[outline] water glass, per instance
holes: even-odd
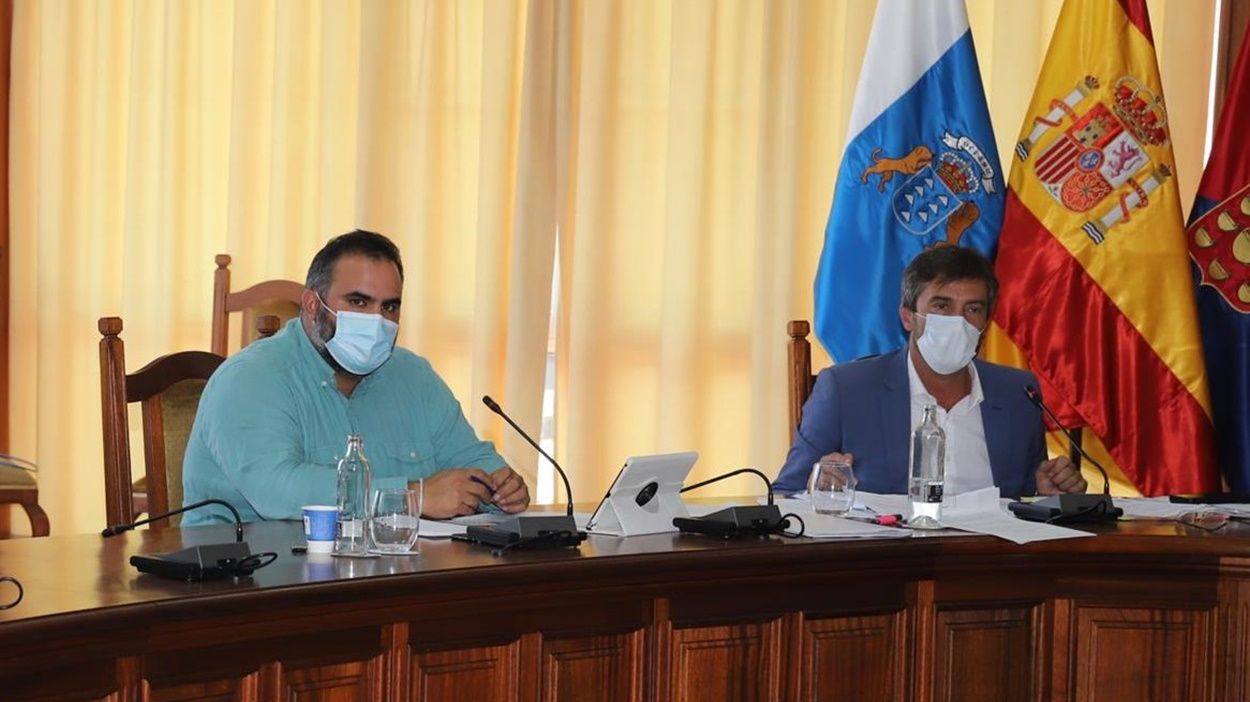
[[[845,516],[853,507],[857,482],[850,463],[844,460],[823,459],[814,464],[808,486],[808,491],[814,512],[838,516]]]
[[[418,481],[407,488],[379,488],[374,494],[370,521],[372,538],[375,551],[382,554],[418,554],[419,519],[422,507],[422,483]]]

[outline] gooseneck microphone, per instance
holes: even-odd
[[[566,473],[552,457],[540,447],[527,432],[514,422],[490,396],[486,395],[482,399],[484,404],[493,412],[501,417],[541,455],[549,461],[562,479],[565,491],[567,503],[567,516],[572,517],[574,513],[573,506],[573,500],[570,483]]]
[[[769,506],[774,504],[774,494],[771,482],[767,476],[759,470],[752,468],[742,468],[684,487],[679,491],[683,493],[703,487],[740,474],[749,473],[757,476],[764,481],[767,491],[767,498]]]
[[[733,506],[699,517],[674,517],[673,523],[681,532],[703,534],[729,539],[749,537],[760,538],[782,533],[790,526],[790,522],[782,516],[779,509],[774,503],[774,496],[771,482],[765,474],[755,468],[741,468],[682,488],[679,492],[683,493],[745,473],[757,475],[767,485],[767,505]]]
[[[1122,510],[1114,506],[1110,493],[1110,483],[1108,474],[1101,464],[1087,452],[1042,400],[1040,392],[1034,385],[1027,385],[1024,389],[1026,395],[1057,427],[1085,459],[1097,468],[1104,482],[1102,494],[1063,494],[1050,496],[1030,503],[1018,502],[1009,503],[1008,507],[1018,518],[1034,521],[1061,523],[1113,521],[1122,514]]]
[[[208,505],[217,504],[226,507],[234,517],[236,529],[236,542],[243,543],[243,523],[239,513],[235,507],[226,501],[218,499],[206,499],[180,508],[132,522],[110,526],[102,530],[102,537],[110,537],[149,523]]]
[[[110,537],[152,522],[212,504],[224,505],[233,515],[235,522],[235,542],[231,543],[194,546],[166,554],[132,555],[128,561],[141,572],[190,582],[249,575],[255,570],[273,562],[277,556],[275,552],[252,554],[249,547],[243,540],[243,523],[237,509],[226,501],[218,499],[206,499],[180,508],[128,523],[110,526],[101,531],[102,537]]]
[[[538,445],[531,436],[512,420],[491,397],[483,396],[483,403],[493,412],[499,415],[519,434],[544,457],[550,462],[562,479],[566,493],[567,507],[565,515],[512,515],[491,526],[470,525],[465,534],[452,537],[457,539],[492,548],[494,555],[501,555],[512,549],[577,548],[586,538],[586,533],[578,529],[574,518],[573,501],[570,483],[566,474],[559,464]]]
[[[1078,452],[1098,470],[1104,482],[1103,494],[1110,496],[1110,486],[1109,475],[1102,465],[1085,450],[1078,439],[1066,428],[1062,424],[1057,417],[1042,400],[1041,395],[1037,388],[1032,385],[1027,385],[1024,390],[1029,400],[1043,412],[1069,441],[1071,445],[1076,448]]]

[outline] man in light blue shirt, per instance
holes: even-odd
[[[487,442],[478,439],[449,389],[425,359],[395,345],[404,273],[397,247],[383,235],[358,230],[332,239],[315,257],[309,270],[299,315],[272,338],[253,343],[220,365],[204,390],[183,461],[184,505],[210,498],[223,499],[237,508],[245,521],[300,518],[302,505],[335,503],[337,460],[344,453],[348,433],[359,433],[372,466],[375,487],[424,479],[424,514],[435,519],[470,514],[488,501],[508,512],[522,512],[529,504],[528,487]],[[223,506],[212,505],[186,513],[184,526],[234,520]]]

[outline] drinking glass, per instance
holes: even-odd
[[[816,513],[844,516],[851,510],[854,504],[855,490],[857,483],[850,463],[843,460],[823,459],[814,464],[809,481],[808,490],[813,509]]]
[[[374,551],[383,554],[418,554],[419,517],[422,507],[422,484],[417,480],[415,487],[403,488],[379,488],[374,494],[370,521]]]

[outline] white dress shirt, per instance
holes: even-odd
[[[944,494],[952,495],[992,486],[994,482],[986,443],[984,426],[980,406],[984,398],[981,384],[974,364],[969,364],[968,369],[971,375],[971,388],[969,394],[962,398],[947,412],[925,388],[918,375],[909,352],[906,352],[910,392],[910,416],[912,432],[921,424],[925,405],[935,405],[938,425],[944,430],[946,438],[945,457]],[[909,457],[911,450],[911,436],[909,432]]]

